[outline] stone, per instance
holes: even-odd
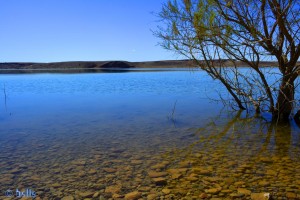
[[[157,195],[155,194],[150,194],[147,196],[147,200],[155,200],[157,197]]]
[[[296,194],[291,192],[287,192],[286,195],[287,198],[290,199],[296,199],[297,197],[297,195]]]
[[[277,172],[273,170],[267,170],[266,173],[266,175],[275,176],[277,176]]]
[[[239,182],[235,182],[234,185],[237,186],[241,186],[245,184],[245,182],[243,181],[237,181]]]
[[[176,169],[168,169],[167,172],[171,174],[185,174],[186,173],[188,169],[186,168],[180,168]]]
[[[193,176],[190,176],[185,179],[188,180],[190,182],[195,182],[199,180],[198,178]]]
[[[163,189],[162,192],[167,195],[171,193],[171,190],[169,189]]]
[[[53,188],[60,188],[61,186],[61,184],[57,183],[55,183],[51,185]]]
[[[191,174],[187,177],[185,179],[191,182],[194,182],[199,180],[199,176],[197,174],[193,173]]]
[[[90,169],[88,172],[88,174],[89,174],[93,175],[97,173],[98,172],[94,169]]]
[[[260,160],[261,162],[266,163],[271,163],[274,161],[272,159],[265,157],[261,157]]]
[[[171,177],[173,179],[179,179],[184,175],[180,174],[172,174]]]
[[[233,191],[229,189],[225,189],[220,191],[222,193],[229,194],[227,193],[232,193]]]
[[[186,189],[182,188],[176,188],[178,189],[173,189],[172,192],[173,193],[177,195],[186,195],[187,193]]]
[[[227,183],[229,185],[233,184],[235,181],[232,177],[231,177],[224,179],[225,183]]]
[[[141,198],[141,193],[137,191],[133,192],[132,192],[125,195],[125,200],[136,200],[140,198]]]
[[[251,200],[268,200],[270,198],[270,194],[268,193],[251,193]]]
[[[84,160],[76,160],[74,161],[70,164],[81,166],[86,165],[86,161]]]
[[[253,167],[249,164],[242,164],[242,165],[238,167],[246,169],[251,169]]]
[[[74,200],[74,197],[72,196],[65,196],[67,197],[63,197],[62,200]]]
[[[117,194],[113,194],[112,197],[114,199],[124,199],[124,195]]]
[[[151,169],[155,170],[156,169],[160,170],[166,168],[166,165],[162,163],[158,164],[157,164],[150,167]]]
[[[201,193],[199,196],[200,199],[204,199],[208,198],[208,195],[205,193]]]
[[[258,185],[264,187],[271,185],[270,184],[270,183],[264,180],[263,180],[259,182],[258,181]]]
[[[116,164],[118,164],[125,162],[124,161],[120,159],[113,159],[109,161]]]
[[[83,177],[87,174],[83,171],[81,171],[77,173],[77,176],[82,177]]]
[[[187,168],[190,167],[191,163],[190,161],[183,161],[179,163],[179,166],[183,168]]]
[[[206,188],[205,193],[212,194],[216,194],[220,192],[222,190],[219,188],[210,188],[212,189],[207,189]]]
[[[143,187],[139,187],[138,190],[141,192],[148,192],[153,188],[146,186],[141,186]]]
[[[22,170],[19,168],[15,168],[11,170],[10,173],[13,174],[17,174],[21,173]]]
[[[12,174],[4,174],[6,175],[2,175],[0,178],[0,183],[5,183],[9,185],[13,183],[14,179],[13,181],[14,175]]]
[[[234,199],[236,198],[240,198],[244,196],[246,194],[238,193],[233,193],[229,195],[231,196],[230,197]]]
[[[83,198],[92,198],[94,194],[94,192],[79,192],[78,195]]]
[[[251,193],[251,191],[244,188],[239,188],[237,189],[238,193],[248,195],[252,194]]]
[[[139,165],[143,163],[143,161],[141,160],[133,160],[132,159],[131,164],[135,165]]]
[[[167,184],[167,179],[165,178],[160,178],[162,177],[158,178],[153,178],[152,181],[158,186],[162,186]]]
[[[197,174],[202,175],[211,175],[212,172],[210,170],[202,168],[192,168],[192,171]]]
[[[210,182],[218,182],[222,180],[221,178],[217,177],[205,177],[202,179]]]
[[[104,171],[108,173],[113,173],[117,172],[117,170],[113,168],[103,168]]]
[[[97,198],[100,194],[101,193],[98,192],[94,193],[93,198]]]
[[[149,177],[152,178],[164,177],[168,175],[169,174],[165,172],[161,172],[151,171],[149,172],[148,173]]]
[[[115,194],[116,193],[120,193],[122,186],[118,185],[111,185],[113,186],[109,186],[105,188],[105,193],[110,193]]]

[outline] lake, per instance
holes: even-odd
[[[30,195],[40,199],[201,199],[217,198],[222,199],[249,199],[269,194],[274,198],[289,199],[300,199],[300,145],[299,128],[295,125],[288,127],[275,127],[260,118],[247,119],[244,113],[229,111],[220,103],[215,102],[219,93],[226,98],[226,91],[203,72],[190,69],[153,69],[98,73],[58,73],[0,74],[0,184],[1,198],[12,199],[6,196]]]

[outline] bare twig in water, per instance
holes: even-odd
[[[173,107],[171,115],[170,115],[167,117],[169,121],[170,119],[173,123],[175,126],[175,120],[176,122],[175,118],[175,114],[177,102],[177,100],[176,100]]]
[[[4,82],[4,89],[3,87],[4,96],[5,108],[7,111],[7,96],[5,84]]]
[[[174,120],[174,115],[176,107],[177,101],[178,100],[176,100],[173,107],[172,113],[172,117]]]

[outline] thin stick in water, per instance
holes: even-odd
[[[3,89],[4,95],[5,107],[7,111],[7,97],[5,84],[4,82],[4,88]]]

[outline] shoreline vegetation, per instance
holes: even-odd
[[[139,62],[117,61],[78,61],[56,62],[45,63],[23,62],[8,62],[0,63],[0,70],[50,70],[48,71],[55,70],[81,69],[115,69],[113,68],[119,69],[142,68],[189,68],[193,67],[192,60],[162,60],[160,61],[151,61]],[[277,66],[276,62],[269,61],[265,61],[260,63],[261,67]],[[239,67],[243,67],[248,66],[244,63],[236,60],[235,64]],[[232,62],[227,60],[223,60],[224,64],[230,67],[234,66]]]

